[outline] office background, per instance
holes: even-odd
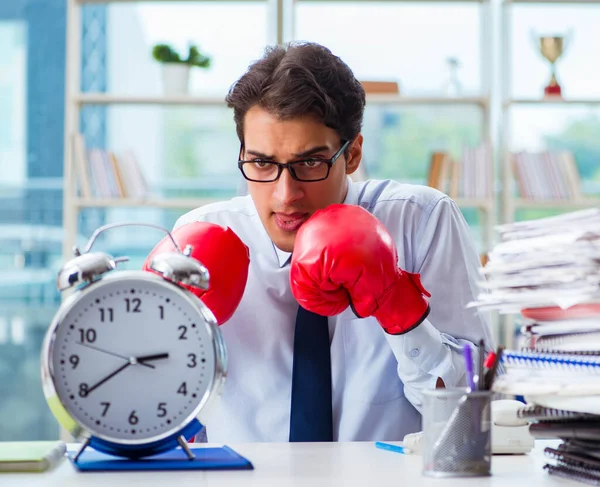
[[[227,89],[268,44],[296,39],[322,42],[345,60],[360,80],[397,81],[400,94],[369,95],[364,127],[366,176],[423,184],[428,182],[432,152],[446,151],[460,161],[466,148],[490,143],[490,157],[482,160],[491,179],[489,193],[456,196],[482,255],[493,243],[493,226],[501,222],[542,216],[593,205],[600,192],[600,67],[595,58],[600,48],[600,6],[594,1],[397,1],[341,0],[137,1],[13,0],[0,3],[0,184],[0,438],[7,440],[57,438],[59,429],[45,402],[40,385],[39,356],[41,340],[61,299],[55,287],[55,276],[73,244],[83,245],[96,227],[109,222],[139,221],[171,227],[178,216],[194,205],[239,194],[242,183],[235,164],[239,147],[231,114],[222,102]],[[147,198],[82,196],[77,178],[67,172],[74,169],[76,154],[69,145],[75,132],[82,134],[86,150],[112,151],[118,158],[134,157],[142,170],[149,189]],[[575,159],[584,200],[521,195],[510,165],[510,152],[547,150],[571,152]],[[151,57],[152,46],[163,41],[183,51],[192,41],[213,58],[210,69],[192,69],[188,96],[165,97],[159,64]],[[99,241],[99,249],[131,257],[128,268],[137,268],[160,236],[155,230],[119,229]],[[567,35],[566,51],[556,64],[565,99],[543,102],[542,94],[549,77],[549,65],[539,53],[536,35]],[[459,60],[454,72],[449,59]]]

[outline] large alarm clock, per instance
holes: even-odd
[[[180,446],[193,458],[186,442],[202,429],[201,415],[219,393],[226,376],[226,349],[213,314],[185,285],[207,289],[209,281],[209,271],[198,261],[189,256],[192,250],[189,246],[182,251],[173,240],[176,251],[157,255],[149,266],[154,272],[115,269],[119,263],[127,258],[114,258],[105,252],[90,252],[95,238],[109,228],[128,224],[115,224],[102,227],[95,232],[83,253],[76,249],[74,258],[63,265],[58,275],[57,286],[60,291],[73,290],[60,306],[45,336],[41,356],[43,388],[48,405],[60,424],[83,444],[74,461],[87,446],[111,455],[134,458],[150,456]]]

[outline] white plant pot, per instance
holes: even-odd
[[[190,66],[182,63],[165,63],[162,68],[163,90],[165,95],[187,95],[189,91]]]

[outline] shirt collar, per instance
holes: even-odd
[[[353,182],[350,176],[347,176],[347,186],[348,188],[344,204],[351,204],[355,205],[358,204],[358,191],[356,186]],[[288,265],[291,259],[291,253],[283,251],[277,247],[273,243],[273,247],[277,255],[278,260],[280,268]]]

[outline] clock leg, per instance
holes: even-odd
[[[180,436],[176,439],[188,457],[189,460],[194,460],[195,456],[191,451],[184,436]]]
[[[79,457],[87,447],[90,443],[91,439],[89,438],[87,438],[83,443],[75,455],[73,461],[76,462],[77,462]]]

